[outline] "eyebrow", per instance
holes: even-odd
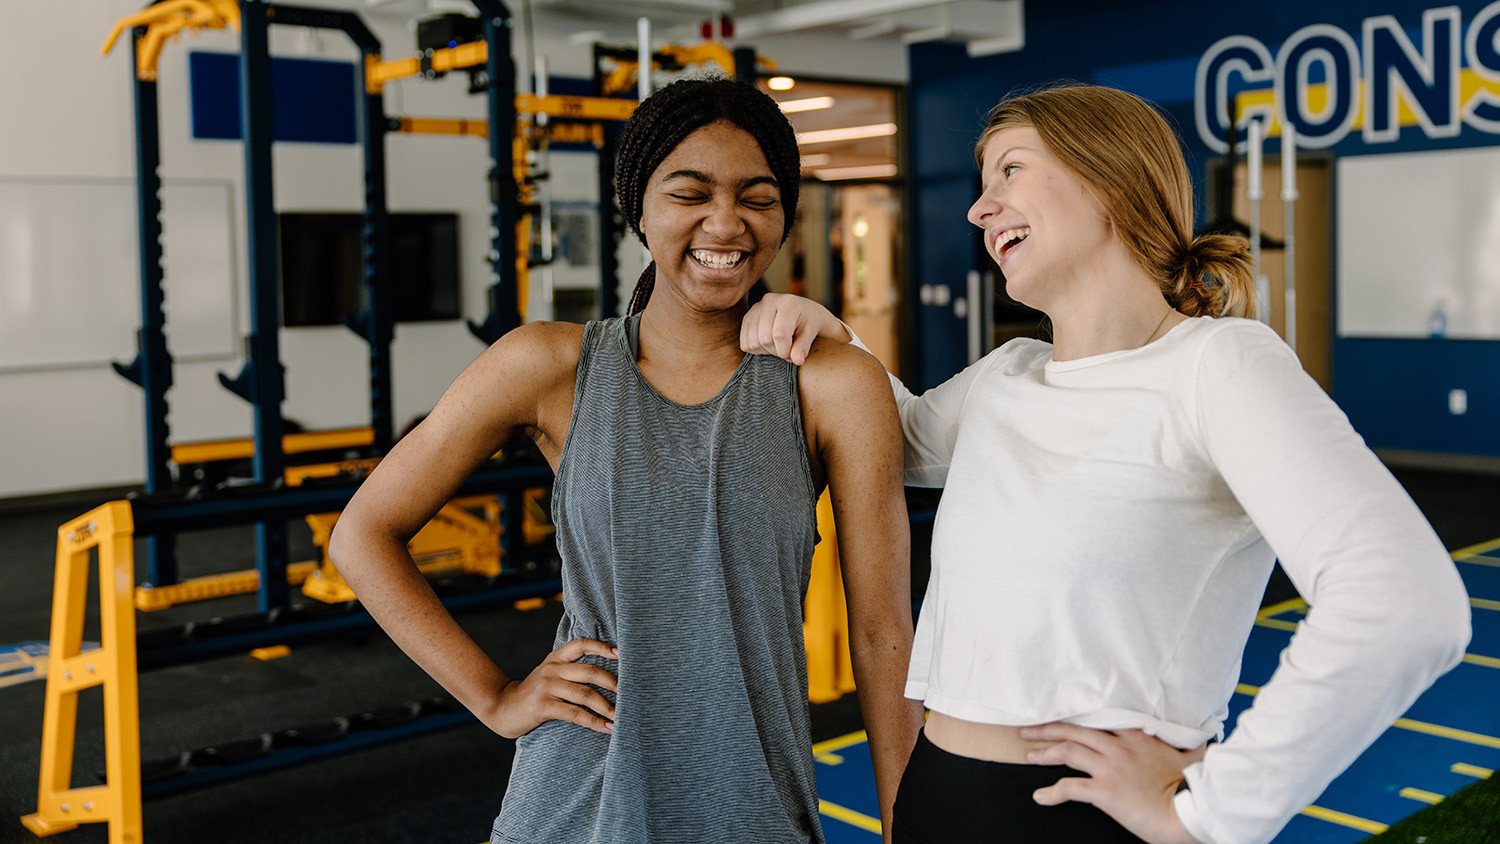
[[[1007,156],[1016,151],[1022,151],[1035,152],[1031,147],[1020,145],[1006,148],[996,159],[997,162],[1001,161]]]
[[[718,180],[705,172],[689,169],[684,169],[671,172],[662,178],[662,184],[678,179],[691,179],[710,186],[718,186]],[[779,190],[779,184],[774,177],[767,175],[762,175],[749,178],[739,183],[738,190],[744,190],[762,184],[768,185]]]

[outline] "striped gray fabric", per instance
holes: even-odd
[[[614,733],[608,736],[565,722],[549,721],[519,740],[509,786],[490,841],[532,844],[726,842],[822,842],[810,747],[802,608],[816,536],[816,508],[794,366],[774,357],[748,355],[718,396],[700,405],[679,405],[658,394],[639,372],[632,347],[640,316],[589,323],[582,344],[572,419],[553,489],[553,512],[562,559],[565,609],[554,647],[582,636],[618,645],[619,661],[597,660],[620,677]]]

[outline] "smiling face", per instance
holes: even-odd
[[[1114,234],[1103,207],[1084,185],[1050,153],[1038,132],[1029,126],[1013,126],[993,132],[985,145],[982,167],[982,194],[968,212],[969,221],[983,230],[986,250],[1003,270],[1009,295],[1024,304],[1050,313],[1060,298],[1073,293],[1101,259]]]
[[[657,267],[657,297],[666,291],[694,311],[711,312],[726,310],[742,303],[750,287],[759,279],[778,253],[785,222],[780,189],[755,138],[732,124],[720,121],[692,132],[672,151],[650,177],[643,200],[640,227]]]

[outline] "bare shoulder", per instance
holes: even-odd
[[[498,384],[504,384],[507,390],[533,394],[543,394],[572,382],[578,363],[584,327],[576,324],[559,322],[535,322],[523,325],[507,333],[485,350],[455,381],[454,386],[460,390],[491,390]]]
[[[870,389],[889,397],[890,390],[886,371],[880,362],[868,352],[849,344],[818,338],[811,347],[806,363],[801,368],[800,376],[805,388],[820,393],[830,393],[846,397]]]
[[[887,373],[881,363],[866,351],[844,343],[819,339],[813,345],[799,375],[799,386],[805,420],[824,446],[823,435],[852,429],[867,430],[870,425],[888,418],[894,430],[896,409]]]

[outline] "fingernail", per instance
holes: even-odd
[[[1026,758],[1027,762],[1035,762],[1039,754],[1037,751],[1027,751]]]
[[[618,658],[620,653],[618,647],[611,648],[611,652],[614,658]]]

